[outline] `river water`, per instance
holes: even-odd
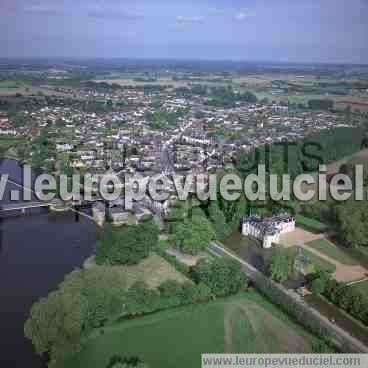
[[[0,368],[42,368],[46,365],[35,355],[32,345],[24,336],[23,327],[33,303],[41,297],[45,296],[57,287],[67,273],[82,265],[85,259],[91,255],[94,249],[96,240],[96,228],[94,224],[83,217],[76,218],[73,213],[52,213],[45,209],[30,210],[25,215],[9,217],[0,219],[0,364]],[[0,160],[0,174],[9,174],[9,178],[22,183],[22,169],[14,160]],[[14,185],[8,183],[3,198],[0,202],[0,206],[9,202],[9,194],[11,190],[20,189]]]

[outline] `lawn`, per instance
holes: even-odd
[[[331,258],[343,264],[348,265],[356,265],[359,263],[345,251],[341,249],[326,239],[319,239],[321,240],[317,240],[307,243],[307,245],[317,250]]]
[[[363,282],[356,284],[352,286],[350,286],[356,290],[358,290],[367,297],[368,297],[368,281],[364,281],[366,282]]]
[[[316,269],[323,270],[332,273],[336,271],[336,266],[333,264],[328,262],[309,251],[305,249],[303,249],[304,254],[306,254]],[[294,255],[297,255],[298,251],[298,247],[297,246],[293,246],[293,247],[286,249],[286,251],[290,252]]]
[[[304,215],[297,215],[296,218],[296,224],[307,229],[313,232],[323,232],[327,230],[328,229],[327,225],[317,220],[303,216]]]
[[[184,275],[180,273],[169,263],[164,259],[156,254],[152,254],[137,265],[129,266],[111,266],[124,276],[128,288],[136,282],[141,281],[145,282],[150,288],[155,288],[161,285],[164,281],[171,280],[182,282],[189,281]],[[92,257],[85,262],[85,267],[99,267],[95,263]]]
[[[257,293],[253,291],[225,299],[220,299],[206,304],[190,306],[161,312],[134,320],[124,321],[110,327],[105,328],[103,332],[97,331],[87,341],[83,351],[65,361],[58,364],[58,368],[78,368],[82,367],[95,368],[105,367],[111,357],[115,354],[140,356],[152,368],[191,368],[200,367],[200,358],[202,353],[296,353],[311,352],[311,343],[313,339],[305,330],[291,322],[288,317]]]

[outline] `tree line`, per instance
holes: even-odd
[[[313,292],[318,295],[322,295],[328,299],[331,302],[347,312],[368,326],[368,296],[356,289],[352,286],[348,286],[344,283],[339,282],[331,278],[329,274],[325,272],[319,272],[314,277],[310,284]]]

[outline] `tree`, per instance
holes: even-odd
[[[70,353],[75,352],[80,350],[80,340],[83,329],[88,303],[85,297],[68,292],[57,291],[52,293],[46,298],[42,299],[33,305],[30,318],[26,322],[24,330],[27,338],[31,339],[37,353],[41,355],[45,353],[49,354],[52,360]]]
[[[209,206],[208,209],[208,216],[210,220],[211,221],[216,234],[216,238],[219,240],[224,240],[227,236],[229,233],[229,229],[224,215],[219,206],[217,201],[211,201]]]
[[[311,283],[311,288],[314,294],[320,294],[320,295],[324,294],[325,291],[328,285],[328,283],[330,279],[330,274],[325,271],[321,271],[317,274],[316,278],[313,279]]]
[[[219,258],[212,261],[204,260],[199,262],[193,269],[193,277],[196,282],[206,284],[214,295],[223,296],[234,294],[247,288],[247,279],[241,269],[241,265],[237,262],[229,258]]]
[[[88,312],[85,324],[85,328],[94,328],[102,326],[107,321],[116,318],[122,314],[123,296],[125,291],[126,283],[125,276],[110,267],[95,267],[90,269],[86,269],[82,271],[75,271],[68,275],[60,288],[67,290],[71,290],[78,291],[72,286],[76,283],[81,283],[81,288],[80,292],[88,301]]]
[[[170,235],[170,239],[174,245],[178,247],[181,251],[188,254],[195,255],[206,249],[210,242],[210,241],[215,239],[216,235],[211,223],[207,219],[205,216],[194,215],[191,219],[188,219],[184,222],[175,224]]]
[[[163,282],[159,287],[160,296],[165,300],[165,307],[170,307],[177,306],[181,304],[183,299],[183,290],[182,285],[177,282],[173,280],[168,280],[164,282]]]
[[[100,265],[108,261],[110,255],[117,239],[115,231],[116,231],[111,224],[107,223],[104,226],[100,234],[100,239],[97,240],[96,244],[95,259],[96,263]]]
[[[74,271],[68,275],[58,289],[36,303],[32,307],[30,316],[25,325],[24,331],[27,338],[31,339],[37,353],[41,355],[47,352],[52,360],[63,358],[68,354],[78,351],[81,347],[81,338],[82,334],[92,328],[101,326],[108,320],[116,319],[122,314],[125,288],[125,276],[112,267],[93,267],[89,269]]]
[[[344,241],[349,245],[357,245],[364,246],[368,245],[368,208],[366,202],[355,201],[353,198],[348,201],[340,204],[336,207],[337,221],[342,239]]]
[[[139,315],[149,313],[154,311],[158,309],[160,301],[160,294],[155,290],[149,289],[147,285],[144,282],[138,281],[131,286],[125,296],[125,310],[127,315]]]
[[[293,266],[294,260],[293,256],[286,252],[282,252],[281,250],[277,250],[273,256],[271,261],[270,268],[270,275],[273,280],[282,283],[288,280],[293,271]]]
[[[136,264],[148,256],[157,247],[159,238],[159,229],[152,219],[139,225],[135,225],[122,229],[115,229],[110,225],[106,225],[102,232],[101,239],[98,240],[96,248],[96,262],[101,265],[106,263],[114,265],[125,264],[129,265]]]

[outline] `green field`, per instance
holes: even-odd
[[[317,220],[303,216],[304,215],[297,215],[296,217],[296,221],[297,225],[298,225],[309,230],[313,232],[323,232],[327,230],[328,229],[327,225],[324,224]]]
[[[331,258],[343,264],[348,265],[356,265],[358,264],[356,260],[352,257],[345,251],[339,248],[335,245],[326,239],[319,239],[321,240],[317,240],[307,243],[307,245],[317,250]]]
[[[306,105],[308,104],[309,100],[314,99],[323,99],[328,98],[324,95],[314,94],[298,94],[300,95],[294,94],[289,95],[279,94],[273,94],[269,92],[265,91],[262,91],[250,90],[255,93],[255,94],[259,100],[266,98],[270,101],[274,101],[279,102],[283,101],[284,102],[296,103],[296,104],[300,103]]]
[[[368,297],[368,281],[364,281],[366,282],[359,283],[352,286],[350,286],[356,290],[358,290],[367,297]]]
[[[332,273],[336,271],[336,266],[333,264],[328,262],[311,252],[306,249],[303,249],[304,254],[306,254],[316,269],[323,270]],[[294,246],[285,250],[288,252],[292,252],[290,253],[294,256],[296,256],[298,252],[298,246]]]
[[[87,340],[83,351],[63,362],[59,362],[57,368],[78,368],[82,367],[95,368],[105,367],[111,357],[115,354],[140,356],[152,368],[191,368],[200,367],[200,358],[202,353],[292,353],[311,352],[311,343],[313,339],[305,330],[291,322],[283,313],[254,291],[225,299],[221,299],[205,304],[186,307],[166,311],[129,321],[124,321],[116,325],[105,328],[103,334],[99,330]]]
[[[171,264],[161,257],[155,254],[152,254],[137,265],[125,266],[111,266],[117,273],[126,280],[126,287],[128,288],[137,282],[143,282],[151,288],[156,288],[164,282],[169,280],[176,281],[181,283],[190,281],[186,277],[175,269]],[[96,265],[93,256],[85,262],[84,268],[101,267]]]
[[[0,89],[15,89],[23,87],[23,84],[19,82],[11,81],[0,81]]]

